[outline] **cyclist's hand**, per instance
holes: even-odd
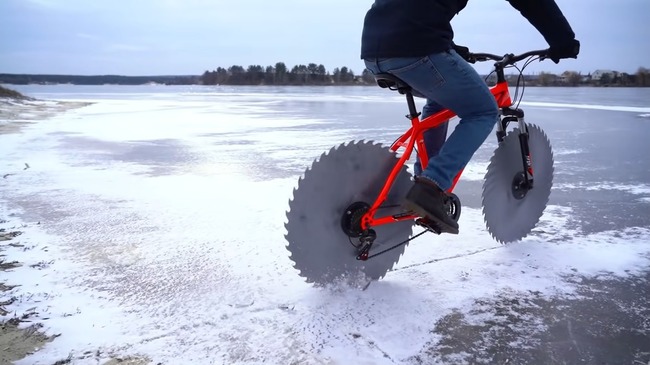
[[[453,48],[459,56],[460,56],[467,61],[473,63],[472,61],[471,53],[468,47],[452,44]]]
[[[551,60],[557,64],[561,59],[570,58],[576,58],[579,53],[580,49],[580,42],[577,40],[571,40],[573,41],[560,45],[556,45],[549,48],[548,56]]]

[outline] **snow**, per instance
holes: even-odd
[[[541,102],[530,101],[525,101],[520,104],[526,106],[538,107],[551,108],[562,108],[585,109],[595,110],[618,111],[627,112],[642,113],[646,113],[650,112],[650,108],[648,107],[621,106],[617,105],[584,104],[570,103]]]
[[[321,152],[348,139],[348,129],[308,129],[323,122],[317,119],[284,117],[265,112],[264,104],[240,105],[235,97],[219,103],[192,93],[192,98],[176,101],[163,98],[146,100],[105,98],[92,105],[26,128],[22,134],[2,135],[1,167],[18,173],[2,181],[2,199],[12,203],[0,206],[0,217],[12,217],[5,225],[27,224],[21,242],[27,247],[6,252],[26,265],[4,275],[9,282],[22,284],[11,293],[20,298],[14,309],[19,312],[35,307],[48,334],[63,334],[40,351],[16,364],[51,364],[66,357],[100,349],[105,353],[148,356],[154,363],[192,364],[289,363],[322,364],[392,364],[404,361],[440,338],[431,332],[438,320],[455,311],[466,313],[469,320],[481,324],[486,318],[468,313],[478,298],[492,298],[506,292],[539,292],[546,297],[575,295],[575,286],[565,277],[606,275],[619,277],[638,273],[648,267],[650,229],[642,226],[581,236],[569,223],[572,208],[550,205],[532,235],[518,243],[502,246],[488,236],[480,210],[463,207],[459,236],[424,236],[411,243],[395,269],[364,291],[342,287],[318,289],[304,283],[293,268],[284,245],[285,211],[299,175]],[[641,195],[650,194],[646,185],[623,185],[589,182],[586,189],[616,189]],[[481,161],[469,165],[463,178],[480,181],[489,162]],[[153,148],[152,160],[141,161],[127,153],[132,148]],[[172,162],[158,161],[174,139],[173,151],[181,151]],[[539,331],[541,324],[533,319],[522,321],[528,331]],[[74,148],[84,140],[94,147]],[[95,364],[95,357],[77,362]],[[26,161],[32,168],[21,172]],[[628,111],[645,112],[647,107]],[[40,270],[29,267],[40,263]]]

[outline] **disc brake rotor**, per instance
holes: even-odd
[[[396,155],[387,148],[375,143],[362,141],[341,145],[320,156],[305,173],[294,190],[287,214],[286,232],[287,248],[295,267],[306,281],[320,286],[340,281],[355,285],[365,285],[370,281],[382,278],[401,257],[406,244],[366,261],[357,260],[358,251],[352,244],[358,244],[358,238],[351,238],[344,232],[341,222],[347,208],[357,201],[371,205],[377,197],[387,177],[397,161]],[[412,233],[412,220],[373,227],[378,236],[372,247],[372,252],[378,252],[395,244],[409,239]],[[401,203],[412,183],[405,165],[399,173],[386,201],[377,214],[383,216],[402,212]]]
[[[532,189],[522,192],[517,185],[521,180],[523,172],[523,166],[520,149],[518,128],[510,132],[499,145],[490,161],[483,186],[482,201],[484,219],[488,230],[495,240],[502,243],[517,241],[527,236],[536,225],[541,217],[549,200],[552,184],[554,168],[553,163],[553,155],[550,142],[545,133],[536,125],[529,124],[528,128],[530,153],[534,175],[534,185]]]

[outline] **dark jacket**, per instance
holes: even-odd
[[[376,0],[367,14],[365,18],[362,36],[361,58],[420,57],[450,49],[453,38],[453,31],[450,23],[453,17],[467,5],[467,0]],[[575,35],[569,24],[554,0],[508,0],[510,4],[520,12],[542,35],[551,46],[562,46],[574,41]],[[489,29],[479,31],[489,32]]]

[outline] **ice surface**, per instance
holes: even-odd
[[[550,205],[537,228],[522,242],[505,246],[493,241],[485,230],[480,209],[463,208],[459,236],[423,236],[410,244],[398,265],[381,281],[372,284],[365,292],[347,288],[315,289],[304,283],[294,270],[284,247],[285,210],[300,173],[323,151],[356,135],[357,127],[335,124],[316,115],[309,117],[277,112],[277,105],[286,101],[350,101],[339,96],[232,93],[221,99],[198,93],[142,97],[111,94],[88,107],[27,127],[22,134],[1,135],[0,167],[15,174],[2,181],[0,218],[11,217],[5,225],[28,224],[20,241],[27,247],[6,252],[26,265],[4,275],[7,281],[23,285],[9,293],[20,298],[15,308],[18,313],[35,306],[48,333],[63,335],[17,364],[51,364],[72,354],[78,359],[87,351],[127,355],[140,354],[167,364],[257,363],[282,364],[402,364],[441,338],[432,331],[437,321],[455,311],[467,314],[468,322],[483,323],[494,315],[469,313],[479,298],[493,298],[508,292],[524,298],[533,291],[549,298],[575,295],[575,284],[566,277],[630,276],[648,269],[650,227],[641,226],[583,234],[571,219],[575,207]],[[558,187],[569,191],[573,189],[619,190],[638,195],[647,203],[650,184],[585,181]],[[488,160],[470,163],[463,178],[480,182]],[[544,330],[538,319],[523,317],[519,325],[528,332]],[[557,152],[556,159],[581,153],[578,146]],[[606,107],[610,109],[645,113],[649,108]],[[536,106],[582,108],[586,106],[532,103]],[[353,101],[378,102],[375,96],[358,97]],[[95,356],[74,364],[97,364]],[[22,171],[25,161],[32,167]]]

